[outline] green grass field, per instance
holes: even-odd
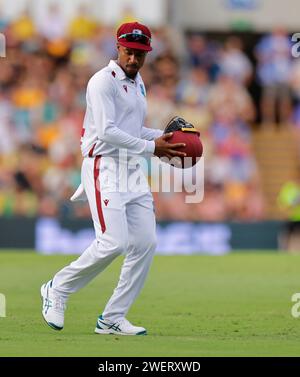
[[[149,335],[138,337],[125,337],[112,335],[102,336],[93,333],[97,316],[101,312],[117,281],[122,259],[117,260],[101,275],[95,279],[92,283],[70,298],[65,320],[65,329],[59,333],[45,325],[40,313],[41,302],[39,294],[40,285],[51,277],[58,270],[76,257],[70,256],[42,256],[31,253],[0,252],[0,292],[5,294],[7,302],[6,318],[0,318],[0,356],[300,356],[300,318],[296,319],[291,316],[291,296],[300,290],[300,257],[283,254],[244,253],[232,254],[222,257],[196,256],[156,256],[149,276],[142,293],[129,312],[128,319],[147,328]]]

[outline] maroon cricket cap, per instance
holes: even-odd
[[[152,51],[151,42],[151,33],[150,29],[146,26],[137,22],[131,22],[129,23],[125,23],[121,25],[117,31],[117,40],[119,44],[125,47],[146,51]]]

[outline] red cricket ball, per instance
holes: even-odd
[[[185,147],[181,147],[176,149],[176,150],[187,153],[187,157],[180,157],[180,161],[179,167],[175,162],[174,165],[171,161],[171,164],[177,167],[186,168],[191,167],[197,163],[201,157],[203,153],[203,147],[202,143],[200,139],[200,132],[193,132],[183,131],[177,130],[179,131],[174,131],[172,136],[168,140],[168,142],[173,144],[178,143],[185,143],[186,145]]]

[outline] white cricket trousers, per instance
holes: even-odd
[[[126,253],[117,287],[115,289],[102,314],[105,319],[114,322],[125,317],[130,307],[138,295],[142,288],[151,264],[156,245],[155,219],[152,195],[149,190],[142,192],[123,192],[112,190],[111,165],[108,158],[99,156],[84,159],[81,172],[81,180],[87,196],[95,229],[96,239],[83,253],[79,258],[58,272],[53,279],[53,285],[54,291],[65,299],[72,293],[77,291],[88,283],[109,265],[117,256]],[[122,174],[117,179],[123,179]]]

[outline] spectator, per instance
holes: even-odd
[[[97,28],[97,24],[95,20],[93,20],[87,7],[85,4],[80,4],[77,14],[70,22],[68,29],[68,33],[70,38],[74,41],[81,40],[88,40],[92,38]]]
[[[295,180],[288,181],[283,185],[278,195],[277,201],[278,205],[281,210],[289,220],[289,221],[282,233],[280,240],[281,246],[283,250],[287,250],[291,252],[299,252],[300,248],[300,182],[299,177]]]
[[[36,32],[34,24],[32,20],[28,11],[25,11],[12,23],[11,28],[12,34],[15,39],[21,42],[27,41],[31,39],[35,36]]]
[[[229,37],[225,43],[223,52],[221,56],[220,70],[224,75],[232,78],[239,84],[246,86],[249,84],[252,77],[253,69],[252,65],[249,59],[243,51],[243,48],[241,39],[237,37]]]
[[[196,105],[202,107],[206,107],[208,102],[211,86],[208,76],[207,71],[202,68],[198,67],[194,67],[187,72],[178,84],[176,92],[176,98],[178,102],[183,102],[187,104]]]
[[[1,2],[0,5],[0,32],[4,32],[8,25],[9,25],[9,21],[5,15],[4,14],[3,9],[1,5]]]
[[[220,67],[219,66],[220,48],[216,43],[212,41],[208,42],[204,36],[197,34],[193,34],[188,37],[187,41],[188,53],[188,66],[200,67],[207,71],[209,76],[210,80],[214,81],[218,75]]]
[[[209,97],[208,101],[208,105],[213,114],[216,115],[223,109],[230,109],[236,113],[238,117],[239,117],[245,121],[252,122],[255,118],[255,110],[253,102],[250,96],[245,87],[239,84],[230,77],[225,75],[220,75],[216,83],[212,86]]]
[[[291,67],[291,44],[288,36],[285,30],[281,28],[275,28],[271,34],[263,37],[257,45],[255,50],[258,62],[258,67],[257,72],[258,78],[262,87],[261,108],[263,124],[272,124],[276,123],[276,107],[279,110],[278,117],[280,123],[286,124],[289,120],[291,113],[291,98],[289,84],[289,74]]]
[[[41,36],[45,38],[49,41],[55,41],[60,40],[65,38],[67,34],[67,21],[62,12],[60,6],[56,3],[51,3],[38,21],[38,30]]]

